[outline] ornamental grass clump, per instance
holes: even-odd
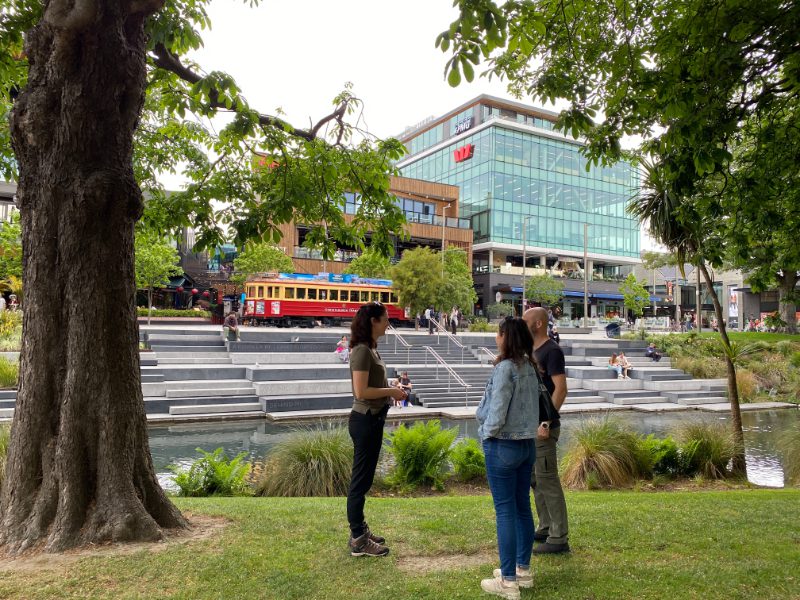
[[[461,440],[453,446],[450,458],[456,478],[463,482],[471,481],[478,478],[482,478],[486,476],[486,472],[485,457],[481,447],[477,440],[470,438],[466,438]]]
[[[299,429],[294,431],[288,439],[277,444],[265,458],[259,468],[260,475],[255,483],[255,494],[259,496],[312,497],[342,496],[347,494],[353,461],[353,446],[346,428],[338,426],[330,426],[320,429]]]
[[[3,357],[0,357],[0,389],[13,389],[17,387],[19,368],[18,362],[13,362]]]
[[[197,497],[212,496],[236,496],[249,495],[250,491],[246,478],[251,465],[245,461],[246,451],[229,460],[221,447],[210,453],[198,448],[196,450],[202,455],[200,459],[195,460],[188,469],[172,465],[169,469],[174,472],[173,480],[179,489],[179,496]]]
[[[566,486],[573,488],[588,489],[591,483],[592,488],[599,487],[621,487],[630,485],[635,478],[646,474],[641,472],[647,467],[640,442],[640,436],[614,419],[590,419],[581,423],[573,435],[572,442],[562,462],[562,480]]]
[[[708,479],[722,479],[730,475],[729,466],[735,452],[735,444],[730,428],[721,423],[694,422],[685,424],[677,430],[677,437],[680,443],[682,458],[686,466],[687,475],[699,474]]]
[[[447,468],[452,445],[457,435],[457,428],[443,430],[438,419],[426,422],[418,422],[411,426],[401,425],[386,437],[386,446],[394,460],[394,465],[385,479],[388,485],[406,490],[412,490],[419,485],[429,485],[438,490],[443,489],[447,474]]]

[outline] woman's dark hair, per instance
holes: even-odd
[[[532,365],[536,366],[535,359],[533,353],[533,338],[527,325],[521,318],[507,317],[499,324],[499,332],[503,337],[499,354],[495,362],[496,365],[503,360],[510,360],[519,365],[526,361]]]
[[[351,336],[349,344],[350,349],[354,349],[357,344],[366,344],[371,348],[377,347],[377,340],[372,339],[372,327],[371,318],[380,319],[387,311],[384,305],[377,303],[370,303],[361,306],[352,320],[351,325]]]

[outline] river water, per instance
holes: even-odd
[[[168,465],[188,465],[198,457],[197,447],[209,452],[221,446],[230,458],[243,451],[253,460],[262,459],[272,446],[291,435],[298,425],[276,424],[261,420],[150,426],[149,431],[150,444],[156,471],[163,486],[168,489],[174,489]],[[781,488],[784,484],[783,466],[775,443],[781,432],[800,423],[800,409],[780,409],[742,413],[749,481],[759,485]],[[672,432],[682,423],[692,420],[729,422],[730,416],[723,414],[698,412],[660,413],[646,413],[627,411],[614,413],[613,418],[621,420],[640,433],[664,436]],[[571,433],[578,422],[599,416],[588,414],[573,414],[562,417],[560,449],[568,447]],[[477,424],[473,419],[453,421],[442,420],[443,427],[458,427],[460,437],[477,437]],[[306,427],[329,426],[327,422],[301,426]],[[398,425],[392,422],[387,429]]]

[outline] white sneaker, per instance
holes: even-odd
[[[532,573],[530,569],[524,571],[517,567],[516,572],[516,581],[520,589],[521,588],[532,588],[533,584]],[[493,574],[495,578],[501,577],[501,569],[498,568],[494,570]]]
[[[519,600],[520,598],[519,584],[515,581],[506,581],[501,578],[503,577],[495,577],[491,579],[485,579],[481,581],[481,587],[483,591],[510,600]]]

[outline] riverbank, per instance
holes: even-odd
[[[216,498],[175,500],[183,512],[225,518],[227,526],[203,520],[208,536],[137,548],[134,553],[103,550],[92,555],[46,556],[32,567],[32,562],[0,562],[0,586],[4,598],[35,600],[55,598],[205,598],[314,599],[483,599],[478,582],[497,566],[494,514],[490,496],[434,498],[370,499],[366,507],[371,526],[390,540],[392,552],[386,559],[354,559],[347,554],[343,499]],[[660,599],[668,597],[717,599],[790,598],[800,597],[800,580],[791,565],[800,564],[800,537],[796,525],[796,508],[800,502],[800,489],[714,492],[637,493],[633,492],[567,492],[571,521],[571,555],[534,558],[534,590],[523,592],[523,597]]]

